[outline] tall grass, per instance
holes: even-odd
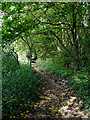
[[[20,114],[20,111],[22,111],[31,107],[30,106],[31,101],[35,101],[38,100],[39,96],[38,91],[39,93],[39,89],[38,85],[39,86],[42,79],[41,80],[41,75],[34,70],[34,69],[29,67],[29,66],[24,64],[20,64],[20,69],[17,69],[16,64],[16,62],[12,56],[8,53],[7,54],[3,54],[2,59],[3,59],[2,62],[2,70],[3,68],[2,77],[2,86],[3,102],[2,106],[3,110],[2,108],[3,117],[4,119],[8,119],[10,118],[17,117],[14,115]]]

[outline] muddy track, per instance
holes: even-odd
[[[42,70],[41,70],[35,66],[35,63],[34,66],[35,70],[37,70],[41,75],[42,73],[43,78],[42,87],[40,93],[40,100],[36,103],[33,104],[33,114],[32,112],[30,113],[25,114],[24,118],[34,119],[39,120],[39,119],[42,120],[44,119],[49,120],[56,120],[54,119],[62,120],[66,119],[66,118],[75,120],[80,119],[78,118],[85,119],[89,117],[85,115],[83,110],[80,109],[77,99],[76,95],[73,95],[73,94],[72,90],[69,90],[68,87],[65,82],[65,79],[63,79],[55,75],[53,75],[49,73]]]

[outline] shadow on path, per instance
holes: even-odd
[[[44,119],[49,120],[53,120],[57,119],[59,120],[63,120],[67,118],[69,119],[76,120],[80,118],[83,119],[88,118],[80,108],[78,104],[76,95],[74,95],[72,94],[72,90],[69,90],[65,82],[65,79],[60,78],[55,75],[53,75],[49,73],[39,69],[34,63],[33,65],[36,71],[40,73],[43,77],[42,88],[40,92],[40,100],[37,102],[32,104],[33,112],[29,111],[24,115],[24,118],[34,119],[39,120],[40,118],[40,120]]]

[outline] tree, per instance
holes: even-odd
[[[88,3],[84,2],[78,3],[51,3],[29,3],[23,2],[25,3],[3,3],[2,9],[5,14],[6,14],[3,18],[3,28],[2,32],[3,42],[3,46],[6,44],[12,44],[15,40],[23,38],[21,39],[28,45],[29,49],[29,51],[32,51],[32,46],[33,46],[38,50],[41,55],[38,55],[45,58],[48,57],[52,56],[59,55],[60,51],[64,51],[65,49],[65,58],[66,58],[68,53],[68,56],[70,61],[66,60],[66,64],[70,63],[71,62],[77,65],[77,69],[80,69],[86,62],[83,64],[84,61],[87,61],[88,54],[88,51],[86,54],[87,57],[84,59],[83,55],[85,51],[84,48],[85,45],[88,40],[89,27],[87,27],[88,21]],[[31,60],[31,56],[32,52],[30,52],[30,58]]]

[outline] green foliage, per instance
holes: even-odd
[[[24,55],[27,50],[28,52],[28,46],[30,51],[31,47],[32,49],[31,53],[35,50],[37,51],[37,55],[41,58],[46,60],[48,58],[52,58],[52,60],[43,61],[37,64],[39,65],[46,70],[50,71],[50,72],[58,74],[62,77],[65,77],[70,79],[66,79],[71,83],[73,88],[77,91],[77,95],[81,97],[83,99],[85,95],[84,95],[87,90],[85,86],[85,91],[83,90],[85,85],[87,86],[86,82],[84,82],[88,80],[85,78],[81,78],[84,77],[84,72],[87,77],[86,72],[87,74],[90,68],[90,63],[88,58],[90,57],[89,52],[89,29],[88,31],[89,23],[89,14],[88,3],[84,2],[80,3],[52,3],[48,2],[44,3],[36,2],[26,3],[28,2],[14,3],[12,2],[10,3],[7,2],[2,4],[3,19],[2,26],[2,47],[5,48],[7,44],[8,45],[16,45],[15,49],[17,50],[15,51],[20,53],[20,51],[24,53],[22,59],[26,55]],[[36,95],[35,91],[36,87],[34,88],[39,83],[37,75],[37,73],[33,74],[33,69],[28,68],[27,66],[23,66],[23,68],[21,64],[21,69],[17,70],[17,64],[14,58],[11,54],[10,52],[4,52],[2,56],[3,62],[2,70],[3,72],[3,85],[5,84],[3,91],[5,93],[4,96],[4,100],[6,99],[8,101],[12,100],[11,98],[15,99],[15,101],[22,101],[22,98],[16,97],[9,97],[12,96],[13,92],[16,94],[16,91],[22,96],[24,97],[23,93],[27,92],[27,96],[30,95],[30,99],[36,98],[31,96]],[[88,71],[86,69],[83,73],[80,71],[74,71],[78,68],[82,69],[87,67]],[[28,86],[28,88],[31,92],[29,94],[25,86]],[[7,106],[8,108],[9,104],[14,103],[14,99],[13,102],[9,102]],[[13,90],[11,90],[11,85],[13,85]],[[24,41],[22,41],[22,35],[24,39]],[[15,86],[16,84],[20,86],[16,87]],[[18,87],[19,88],[21,92],[18,91]],[[77,82],[78,80],[76,79],[79,79],[79,83]],[[77,75],[81,75],[81,77],[79,76]],[[23,90],[24,88],[24,92],[22,92]],[[33,49],[32,47],[33,44]],[[70,69],[72,68],[73,70]],[[12,83],[14,82],[15,84]]]
[[[56,54],[58,55],[52,58],[52,62],[56,65],[57,63],[57,65],[61,65],[67,67],[69,67],[69,64],[72,63],[72,58],[68,55],[67,50],[66,52],[63,48],[61,51]],[[70,51],[70,48],[69,49]]]
[[[67,80],[71,87],[69,88],[74,89],[74,91],[77,95],[79,102],[81,99],[82,103],[80,103],[80,105],[81,107],[86,109],[90,107],[89,104],[90,106],[89,98],[90,100],[88,88],[89,84],[89,75],[87,71],[83,70],[84,71],[75,71],[73,75],[67,78]]]
[[[19,114],[20,111],[29,107],[31,101],[34,101],[38,99],[38,91],[39,91],[38,87],[41,81],[41,77],[39,73],[37,73],[34,69],[29,67],[26,65],[21,65],[21,68],[20,69],[12,68],[15,67],[15,62],[11,56],[10,57],[8,52],[8,56],[3,56],[3,71],[2,78],[3,98],[3,102],[2,106],[3,108],[2,110],[3,114],[3,118],[8,119],[9,119],[10,116],[13,116]],[[9,63],[8,65],[8,60],[10,60]],[[6,58],[6,62],[5,60]]]
[[[54,57],[54,61],[53,63],[53,59],[45,61],[41,61],[36,63],[39,68],[40,66],[40,68],[52,73],[59,75],[60,77],[64,77],[66,80],[67,85],[69,85],[69,88],[74,90],[74,94],[75,92],[77,96],[79,101],[83,101],[80,103],[80,106],[86,110],[87,109],[90,107],[89,105],[90,103],[89,101],[90,97],[88,95],[88,88],[89,84],[88,86],[89,80],[89,75],[87,69],[84,68],[81,70],[76,71],[76,70],[64,67],[58,63],[55,64],[55,59]],[[58,57],[56,60],[57,62]]]
[[[2,71],[3,77],[7,75],[9,73],[7,72],[12,72],[16,70],[17,69],[17,65],[16,61],[12,55],[11,52],[2,52]]]
[[[37,65],[38,65],[38,67],[40,67],[42,69],[46,70],[52,73],[59,74],[61,77],[66,77],[72,74],[72,70],[70,70],[69,68],[65,68],[63,69],[63,66],[61,66],[61,64],[59,64],[60,61],[58,61],[59,60],[59,58],[57,58],[55,59],[55,58],[52,58],[51,60],[47,60],[45,61],[45,60],[43,60],[39,62],[36,62]],[[57,61],[57,62],[56,61]],[[55,62],[56,62],[56,63]]]
[[[28,49],[29,45],[30,47],[32,42],[33,46],[33,48],[35,48],[38,52],[38,56],[43,59],[49,58],[53,56],[58,56],[58,52],[60,52],[59,56],[60,58],[59,60],[61,65],[68,67],[71,62],[76,64],[78,68],[82,66],[88,66],[89,62],[88,58],[89,54],[89,32],[88,28],[89,24],[88,17],[89,19],[88,4],[88,3],[38,3],[32,3],[34,2],[28,3],[24,2],[18,3],[14,3],[10,2],[12,3],[3,3],[2,6],[2,12],[4,12],[3,20],[2,25],[2,46],[5,47],[5,45],[10,43],[11,44],[17,40],[18,46],[17,44],[17,49],[20,50],[22,49],[22,51]],[[27,41],[23,44],[21,40],[21,36],[23,36],[23,38]],[[30,36],[31,40],[27,40]],[[28,33],[27,38],[25,33]],[[28,42],[28,47],[24,44],[27,44]],[[61,50],[58,50],[58,46],[59,48]]]

